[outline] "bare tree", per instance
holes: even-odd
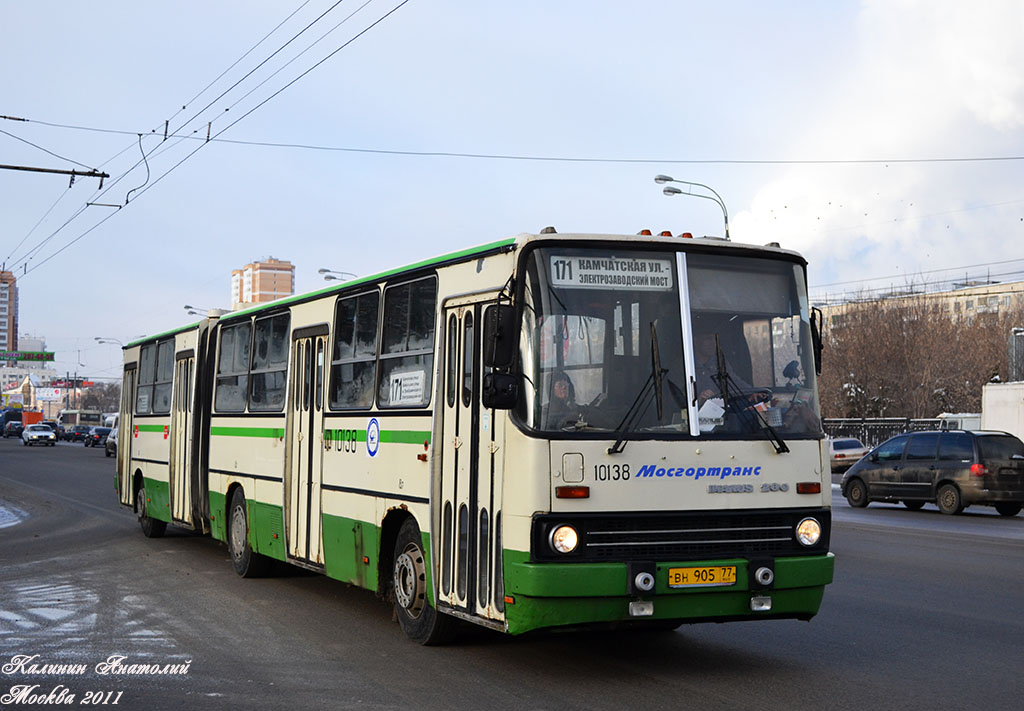
[[[944,304],[935,298],[915,297],[848,304],[826,328],[824,371],[820,380],[823,414],[827,417],[933,417],[943,411],[960,412],[980,411],[981,387],[995,376],[1006,377],[1008,366],[1007,336],[1012,326],[1022,321],[1020,309],[1006,309],[996,313],[976,313],[970,318],[958,318],[944,309]]]

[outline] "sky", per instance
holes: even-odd
[[[1024,278],[1024,8],[1018,0],[898,0],[755,2],[524,0],[515,3],[403,0],[180,0],[172,5],[109,0],[94,3],[2,0],[0,18],[0,115],[27,121],[0,120],[0,164],[107,172],[101,190],[97,179],[0,169],[0,260],[19,278],[20,334],[44,338],[58,372],[119,380],[120,349],[95,339],[129,340],[193,322],[183,306],[230,308],[230,271],[271,255],[294,263],[298,294],[325,286],[318,268],[368,274],[551,225],[559,231],[634,234],[642,228],[722,236],[724,213],[712,200],[664,196],[653,178],[658,173],[711,187],[726,205],[733,242],[778,243],[807,257],[812,298],[961,277]]]

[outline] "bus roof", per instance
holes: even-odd
[[[698,251],[724,251],[733,250],[763,253],[767,252],[795,259],[801,263],[806,264],[802,256],[794,251],[783,249],[776,243],[761,246],[734,242],[712,237],[685,239],[670,235],[635,235],[580,233],[558,233],[551,230],[539,233],[521,233],[516,236],[457,251],[332,285],[316,290],[249,307],[220,315],[220,321],[231,320],[262,311],[311,300],[331,293],[349,289],[364,283],[374,283],[392,276],[472,260],[488,255],[519,249],[533,242],[544,241],[571,241],[580,240],[618,242],[641,241],[645,244],[663,244],[677,246],[682,242]],[[123,348],[127,348],[175,335],[199,327],[200,322],[193,323],[129,342]]]

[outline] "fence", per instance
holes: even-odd
[[[929,430],[936,430],[941,428],[943,420],[936,418],[921,419],[901,418],[824,418],[823,425],[826,435],[831,438],[842,437],[850,437],[858,439],[867,446],[874,447],[893,436],[907,432]]]

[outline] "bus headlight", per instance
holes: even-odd
[[[577,531],[573,527],[566,525],[560,525],[552,530],[549,540],[552,549],[559,553],[566,554],[570,553],[575,550],[578,544],[579,540]]]
[[[820,540],[822,532],[821,524],[815,518],[805,518],[799,522],[795,530],[797,539],[802,545],[810,547],[814,545]]]

